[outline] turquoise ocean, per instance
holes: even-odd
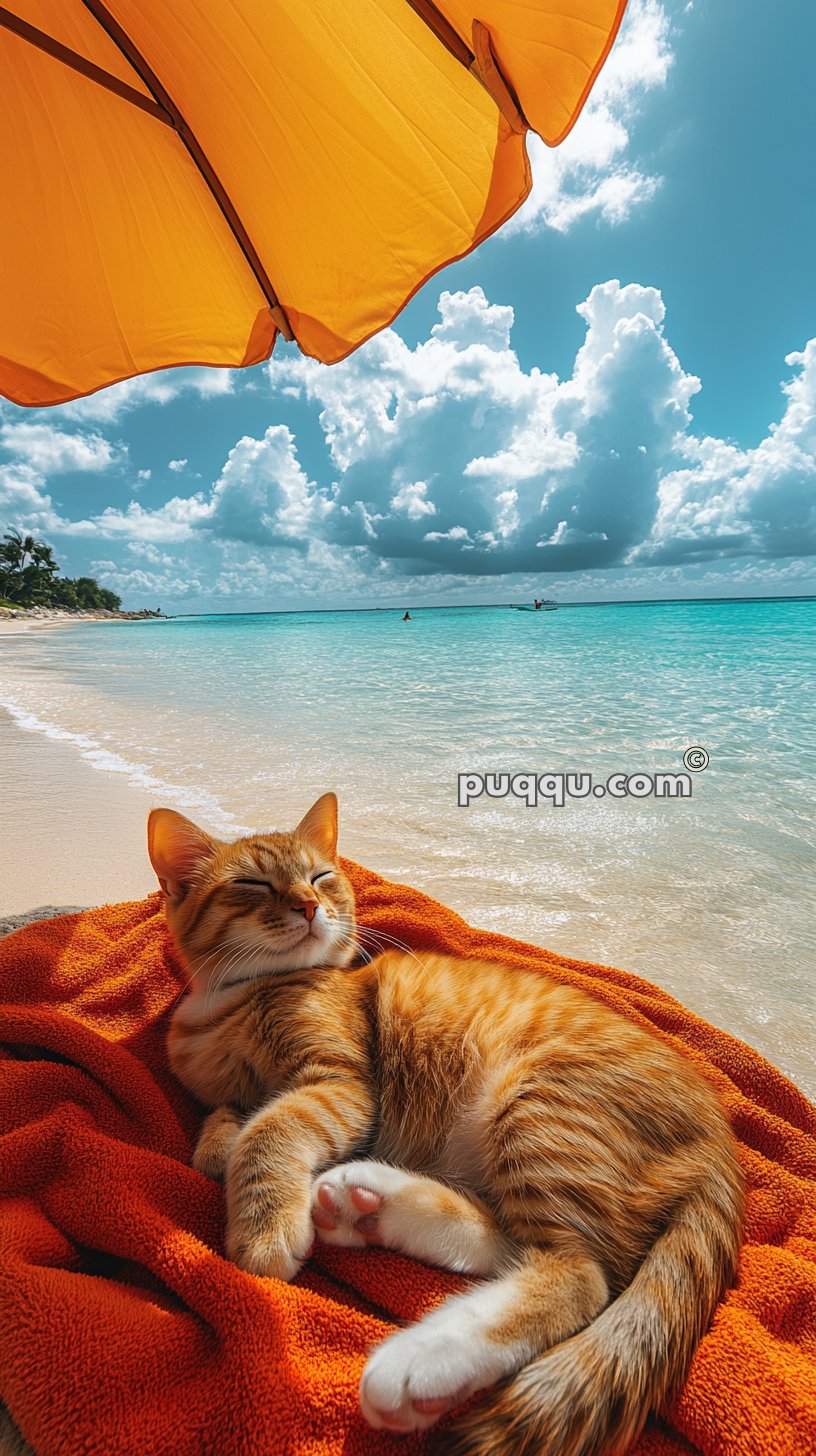
[[[816,780],[816,600],[589,605],[536,613],[498,607],[416,610],[407,624],[393,611],[202,616],[23,633],[3,641],[0,700],[21,728],[64,741],[101,772],[123,775],[227,837],[246,827],[290,828],[319,793],[332,787],[341,799],[341,851],[391,878],[409,881],[449,904],[477,924],[586,959],[611,962],[658,982],[704,1016],[754,1044],[815,1094],[816,957],[814,951]],[[496,776],[488,785],[498,791],[516,774],[587,776],[603,788],[611,775],[684,774],[684,753],[702,747],[709,766],[688,776],[691,798],[616,797],[608,792],[529,805],[511,792],[458,804],[458,775]]]

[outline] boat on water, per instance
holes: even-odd
[[[557,604],[554,600],[548,599],[544,599],[538,604],[522,604],[510,603],[509,605],[512,609],[516,610],[532,612],[539,611],[553,611],[557,609]]]

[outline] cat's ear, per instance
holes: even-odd
[[[148,852],[163,891],[173,904],[182,900],[191,876],[204,860],[211,857],[217,842],[184,816],[170,809],[160,808],[151,811],[148,818]]]
[[[311,807],[295,829],[295,834],[306,840],[328,858],[333,860],[336,855],[338,831],[338,805],[336,795],[331,791],[320,797]]]

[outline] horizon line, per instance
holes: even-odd
[[[319,607],[306,607],[189,611],[178,611],[167,613],[167,618],[218,616],[246,616],[394,612],[424,612],[440,610],[472,610],[491,609],[500,610],[528,603],[492,602],[447,603],[414,606],[401,604],[393,606]],[[729,596],[583,600],[554,603],[559,610],[600,606],[687,605],[720,603],[783,602],[816,601],[816,593],[800,594],[775,594],[748,596]]]

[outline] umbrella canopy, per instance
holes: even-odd
[[[555,146],[573,126],[617,32],[626,0],[481,0],[477,12],[457,0],[234,0],[12,0],[12,8],[0,6],[0,175],[6,218],[0,241],[0,392],[25,406],[62,402],[135,374],[179,364],[249,365],[268,357],[279,332],[322,361],[335,363],[389,321],[433,271],[471,250],[516,211],[531,187],[524,135],[529,126]]]

